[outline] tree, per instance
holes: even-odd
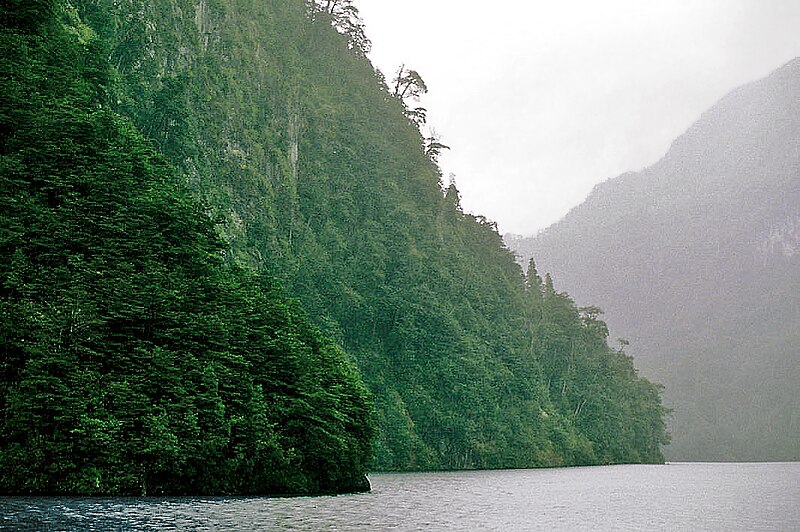
[[[427,122],[427,110],[423,107],[412,107],[408,100],[418,102],[423,94],[428,92],[427,86],[422,78],[417,71],[405,68],[402,64],[393,80],[393,87],[390,93],[399,100],[403,107],[403,112],[407,119],[419,129]],[[423,147],[427,154],[427,140],[423,139]]]
[[[526,272],[526,285],[529,289],[539,291],[537,292],[542,293],[543,281],[541,277],[538,272],[535,262],[533,258],[531,258],[528,264]]]
[[[331,25],[340,33],[348,37],[348,47],[358,55],[365,56],[371,50],[371,42],[366,36],[365,27],[358,10],[353,3],[353,0],[312,0],[309,5],[312,19],[316,18],[319,14],[323,14],[330,19]]]
[[[404,102],[409,98],[415,101],[419,101],[420,97],[428,91],[427,85],[417,71],[405,68],[405,65],[401,65],[393,81],[394,85],[392,90],[392,94]]]
[[[425,154],[435,163],[437,162],[443,150],[451,148],[443,143],[442,144],[440,135],[435,130],[431,129],[431,133],[429,137],[424,138],[424,144]]]

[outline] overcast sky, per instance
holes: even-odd
[[[705,110],[736,86],[760,78],[800,54],[800,0],[494,0],[488,3],[463,0],[355,0],[374,46],[369,58],[391,79],[401,62],[418,71],[430,89],[420,104],[428,109],[428,122],[451,148],[439,160],[445,176],[454,173],[464,209],[497,222],[501,232],[532,234],[556,221],[584,199],[594,185],[616,175],[648,166],[659,159],[673,141]]]

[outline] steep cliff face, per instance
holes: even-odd
[[[579,303],[593,302],[604,308],[613,335],[627,336],[643,373],[666,384],[667,401],[675,409],[670,457],[681,459],[795,459],[800,455],[797,383],[799,378],[796,322],[800,319],[800,258],[797,253],[797,220],[800,213],[800,59],[796,59],[765,78],[733,91],[705,113],[686,133],[676,140],[664,158],[642,172],[627,174],[598,185],[585,202],[539,236],[513,244],[523,256],[533,256],[542,271],[550,271]]]
[[[581,314],[568,297],[539,285],[531,289],[492,225],[460,210],[457,190],[442,191],[439,170],[429,155],[413,114],[363,55],[369,44],[349,2],[330,3],[293,0],[173,0],[165,2],[83,0],[75,3],[80,17],[105,39],[118,79],[110,89],[114,108],[126,115],[179,168],[194,191],[221,222],[220,229],[229,246],[228,261],[276,274],[307,310],[311,319],[336,339],[355,360],[375,398],[380,429],[376,467],[384,469],[503,467],[658,460],[665,437],[657,386],[637,377],[626,355],[609,349],[594,314]],[[601,383],[587,375],[606,374]]]

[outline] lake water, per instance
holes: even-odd
[[[634,465],[556,469],[369,475],[374,489],[369,493],[348,496],[275,499],[252,497],[113,498],[0,498],[0,528],[43,530],[461,530],[572,530],[759,530],[800,531],[800,462],[784,463]]]

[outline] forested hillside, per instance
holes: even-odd
[[[136,429],[164,437],[174,455],[193,456],[192,437],[206,442],[208,428],[189,424],[184,432],[167,431],[175,405],[206,400],[206,389],[245,408],[264,399],[269,408],[247,432],[277,464],[300,465],[300,488],[311,490],[351,483],[368,458],[365,393],[340,349],[357,365],[374,399],[377,428],[373,469],[512,467],[659,461],[666,436],[658,386],[638,377],[629,356],[606,345],[606,329],[596,308],[578,309],[570,298],[534,273],[525,278],[491,222],[462,212],[456,187],[443,188],[435,158],[442,145],[420,132],[425,116],[412,97],[424,90],[424,80],[411,69],[388,81],[365,58],[370,43],[350,1],[309,4],[299,0],[172,0],[167,2],[79,0],[68,4],[48,3],[57,15],[48,31],[7,27],[4,47],[31,50],[15,67],[31,70],[28,74],[6,73],[3,91],[36,110],[57,105],[89,125],[73,130],[44,111],[24,122],[7,107],[3,122],[15,141],[4,145],[5,202],[15,193],[49,206],[50,186],[38,184],[39,175],[67,176],[92,186],[65,183],[69,200],[90,202],[73,216],[58,203],[40,213],[70,239],[42,226],[49,241],[37,244],[24,213],[11,209],[4,219],[4,310],[31,321],[37,316],[15,308],[31,304],[48,319],[63,318],[61,301],[78,289],[92,313],[88,323],[101,331],[85,335],[100,361],[64,358],[65,387],[87,402],[102,392],[116,402],[117,388],[88,387],[97,381],[137,386],[137,394],[159,393],[150,425],[92,425],[95,432],[75,445],[128,435],[125,452],[163,456],[172,478],[192,480],[215,452],[210,442],[207,458],[180,462],[136,440]],[[50,378],[49,358],[72,353],[52,338],[62,329],[47,329],[46,348],[29,349],[24,328],[6,320],[2,348],[19,354],[3,368],[6,419],[26,410],[13,401],[25,396],[34,410],[43,378],[18,372],[30,366]],[[274,463],[249,462],[253,449],[232,446],[234,415],[228,406],[217,411],[223,441],[267,483],[284,475]],[[61,462],[35,446],[8,420],[5,430],[14,435],[2,453],[6,463],[35,463],[29,453],[40,453],[42,472]],[[68,275],[63,288],[52,275],[20,278],[16,272],[38,261],[49,267],[54,252]],[[40,168],[63,149],[53,139],[63,136],[69,149],[60,168]],[[276,282],[298,301],[321,334],[305,322],[296,304],[285,302]],[[61,424],[37,439],[65,447]],[[171,382],[143,389],[144,382],[175,379],[185,394],[175,398]],[[138,361],[149,375],[135,379],[122,369]],[[131,321],[118,331],[106,322],[118,314]],[[114,124],[101,136],[93,121],[102,116]],[[158,315],[130,302],[156,299]],[[80,402],[67,406],[77,420],[89,407]],[[127,287],[141,278],[143,295],[126,294]],[[233,466],[223,474],[236,478],[248,475]],[[74,249],[84,234],[89,252]],[[127,362],[107,364],[104,357],[124,357]],[[38,101],[29,86],[48,93]],[[21,3],[10,12],[29,16]],[[213,233],[224,240],[224,257]],[[38,123],[56,119],[49,130]],[[87,448],[87,465],[97,451]],[[35,159],[24,158],[37,145]]]
[[[224,265],[224,246],[211,221],[165,161],[126,119],[108,108],[113,73],[106,67],[107,48],[71,9],[49,2],[27,3],[3,11],[0,129],[0,412],[0,493],[156,494],[167,493],[313,493],[365,489],[373,428],[369,396],[354,368],[337,346],[308,323],[303,313],[266,274]]]
[[[585,202],[536,238],[514,244],[523,256],[534,256],[542,269],[551,272],[577,300],[603,306],[614,334],[626,336],[644,374],[666,384],[666,403],[674,408],[673,443],[668,449],[669,458],[684,460],[795,460],[800,458],[800,408],[798,356],[800,309],[800,59],[796,59],[763,79],[736,89],[709,110],[675,142],[663,159],[641,172],[626,174],[598,186]]]

